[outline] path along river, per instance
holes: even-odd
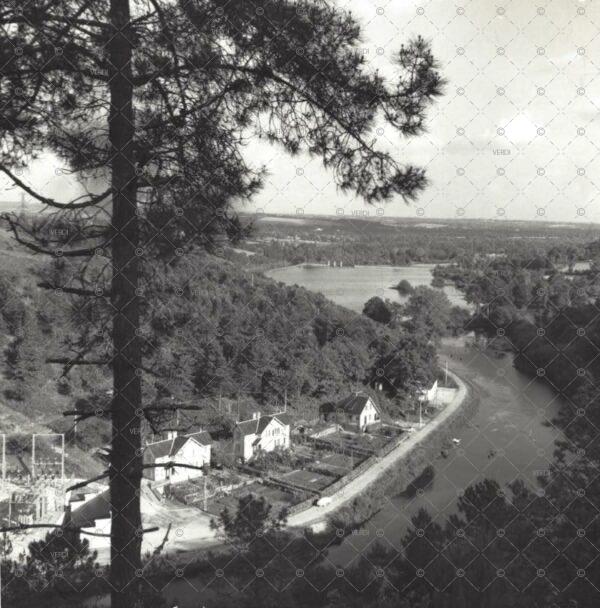
[[[489,350],[460,341],[448,341],[443,345],[441,352],[442,364],[446,358],[452,370],[466,382],[478,399],[478,406],[468,423],[453,433],[460,443],[449,449],[446,459],[441,455],[430,462],[433,474],[428,484],[411,497],[400,495],[391,497],[381,510],[355,534],[347,537],[340,546],[330,549],[328,559],[342,568],[349,566],[379,540],[399,548],[412,516],[422,507],[441,523],[455,511],[459,492],[471,484],[486,478],[494,479],[503,485],[519,477],[535,487],[536,476],[547,471],[552,459],[555,441],[561,437],[561,432],[551,424],[560,407],[560,398],[545,384],[528,378],[513,368],[511,356],[498,357]],[[366,300],[375,295],[397,301],[403,300],[389,287],[406,278],[413,285],[430,285],[432,265],[421,264],[408,267],[304,268],[297,266],[269,271],[266,275],[288,284],[297,284],[321,293],[336,303],[360,312]],[[207,606],[210,592],[198,581],[173,581],[165,593],[168,598],[178,597],[180,608],[197,607],[200,596]],[[445,288],[453,304],[465,304],[458,291]]]
[[[449,450],[446,459],[441,455],[431,462],[433,474],[429,483],[412,497],[394,496],[367,524],[330,553],[330,559],[342,567],[347,566],[382,535],[386,541],[398,547],[412,516],[422,507],[441,521],[454,512],[459,492],[472,483],[489,478],[504,485],[519,477],[535,486],[537,476],[547,471],[553,457],[554,443],[563,433],[551,424],[560,407],[560,398],[545,383],[527,378],[512,366],[512,356],[499,357],[484,347],[465,341],[447,340],[441,350],[442,364],[446,358],[450,367],[471,386],[478,399],[478,407],[467,425],[455,431],[459,444]],[[421,264],[408,267],[303,268],[298,266],[279,269],[267,273],[270,277],[288,284],[297,284],[321,293],[335,302],[359,312],[367,299],[375,295],[401,301],[396,291],[388,288],[405,278],[413,285],[430,285],[432,265]],[[460,293],[450,287],[444,289],[454,305],[464,304]]]

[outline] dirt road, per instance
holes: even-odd
[[[347,502],[358,496],[404,456],[414,449],[433,431],[446,423],[451,416],[462,406],[466,399],[468,390],[465,383],[453,373],[448,373],[459,387],[454,397],[437,416],[422,428],[413,432],[395,449],[333,495],[331,503],[323,507],[311,507],[288,518],[288,526],[296,528],[303,528],[326,522],[328,516]],[[165,548],[172,558],[178,558],[185,561],[189,559],[191,554],[198,553],[209,547],[213,547],[220,544],[220,540],[209,524],[210,518],[202,512],[186,521],[180,521],[173,526],[172,533]]]
[[[432,420],[422,428],[413,432],[397,447],[372,466],[333,495],[330,503],[322,507],[315,506],[289,517],[288,525],[292,527],[305,527],[325,521],[327,517],[348,501],[358,496],[399,460],[412,450],[432,432],[444,424],[450,417],[464,402],[468,393],[466,384],[454,373],[448,372],[448,374],[458,386],[454,399]]]

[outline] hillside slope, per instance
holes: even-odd
[[[386,336],[391,341],[393,336],[370,319],[331,303],[322,296],[296,286],[285,286],[261,275],[247,272],[231,263],[205,255],[196,255],[183,261],[160,281],[156,299],[149,308],[147,334],[153,336],[149,354],[155,368],[164,377],[176,375],[164,389],[182,398],[196,397],[240,399],[248,406],[281,407],[286,397],[288,407],[304,414],[316,403],[325,399],[338,398],[346,392],[361,387],[372,373],[377,350]]]
[[[313,418],[321,402],[338,399],[375,379],[375,362],[397,344],[400,330],[391,330],[299,286],[287,286],[208,254],[186,254],[166,268],[148,268],[144,291],[145,310],[143,332],[145,405],[184,403],[201,423],[228,414],[229,420],[258,409],[272,411],[285,407],[302,417]],[[73,353],[64,348],[65,339],[76,345],[79,334],[92,335],[94,319],[110,318],[110,310],[100,297],[92,302],[38,289],[37,283],[48,271],[35,259],[27,263],[0,271],[0,333],[3,339],[2,394],[5,406],[52,429],[64,431],[72,423],[62,415],[63,410],[81,407],[93,410],[107,402],[111,383],[109,369],[90,366],[74,367],[64,379],[62,366],[46,364],[46,357]],[[108,421],[93,416],[80,424],[75,439],[81,447],[92,448],[109,441]],[[411,351],[409,366],[422,363]],[[90,352],[88,358],[100,357],[101,352]],[[66,266],[61,272],[67,277],[72,270]]]

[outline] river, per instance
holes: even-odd
[[[398,547],[413,515],[423,507],[441,522],[455,511],[459,492],[472,483],[488,478],[494,479],[503,485],[519,477],[535,487],[537,475],[544,475],[552,460],[555,441],[563,435],[552,423],[560,407],[560,398],[543,382],[529,379],[513,367],[511,354],[501,357],[469,340],[446,340],[440,351],[442,362],[448,359],[449,367],[470,384],[478,399],[478,407],[468,424],[454,434],[460,442],[458,446],[450,448],[445,459],[441,454],[430,463],[432,476],[427,485],[411,497],[400,496],[392,497],[381,511],[339,547],[331,550],[328,558],[341,567],[349,566],[370,545],[378,541],[382,532],[386,542]],[[324,267],[306,269],[300,266],[278,269],[265,274],[287,284],[297,284],[321,293],[336,303],[360,312],[365,301],[375,295],[395,301],[404,300],[390,287],[405,278],[414,286],[431,284],[433,264],[421,264],[406,267],[366,266],[343,269]],[[462,294],[452,287],[444,287],[453,305],[465,305]]]
[[[445,341],[440,351],[442,363],[447,359],[451,368],[467,382],[478,399],[477,409],[462,428],[456,430],[454,435],[461,443],[448,449],[447,458],[440,454],[432,460],[427,484],[410,497],[403,495],[391,496],[383,508],[367,523],[337,546],[329,550],[328,559],[339,568],[349,567],[378,541],[399,548],[412,516],[424,507],[440,524],[455,511],[459,492],[471,484],[486,478],[494,479],[503,485],[519,478],[536,487],[536,476],[546,474],[553,457],[554,444],[563,434],[551,424],[560,407],[560,398],[544,383],[530,379],[514,369],[511,355],[500,357],[487,349],[463,339]],[[286,284],[297,284],[321,293],[336,303],[360,312],[365,301],[375,295],[397,301],[402,301],[397,292],[389,287],[406,278],[413,286],[430,284],[433,265],[421,264],[407,267],[304,268],[297,266],[269,271],[267,275]],[[210,589],[193,577],[187,580],[171,581],[165,594],[169,599],[178,598],[180,608],[190,608],[210,603]],[[446,286],[445,291],[454,304],[465,305],[460,293]]]
[[[290,285],[298,284],[312,291],[319,292],[329,299],[356,312],[361,312],[367,299],[375,295],[398,303],[406,302],[407,298],[392,288],[405,278],[413,287],[422,286],[430,286],[434,264],[416,264],[409,266],[398,267],[390,266],[373,266],[337,267],[319,266],[307,267],[300,265],[274,269],[264,273],[269,277]],[[451,284],[442,288],[453,305],[466,306],[462,293]]]

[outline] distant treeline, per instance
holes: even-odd
[[[255,226],[252,240],[243,244],[244,248],[255,253],[247,263],[254,264],[276,260],[287,264],[341,262],[344,266],[361,265],[406,265],[412,263],[433,263],[445,261],[455,261],[476,256],[540,256],[561,257],[568,263],[587,258],[586,244],[591,238],[588,230],[569,227],[541,227],[528,224],[474,223],[426,224],[404,224],[394,225],[358,219],[320,222],[315,219],[305,224],[294,224],[261,222]]]

